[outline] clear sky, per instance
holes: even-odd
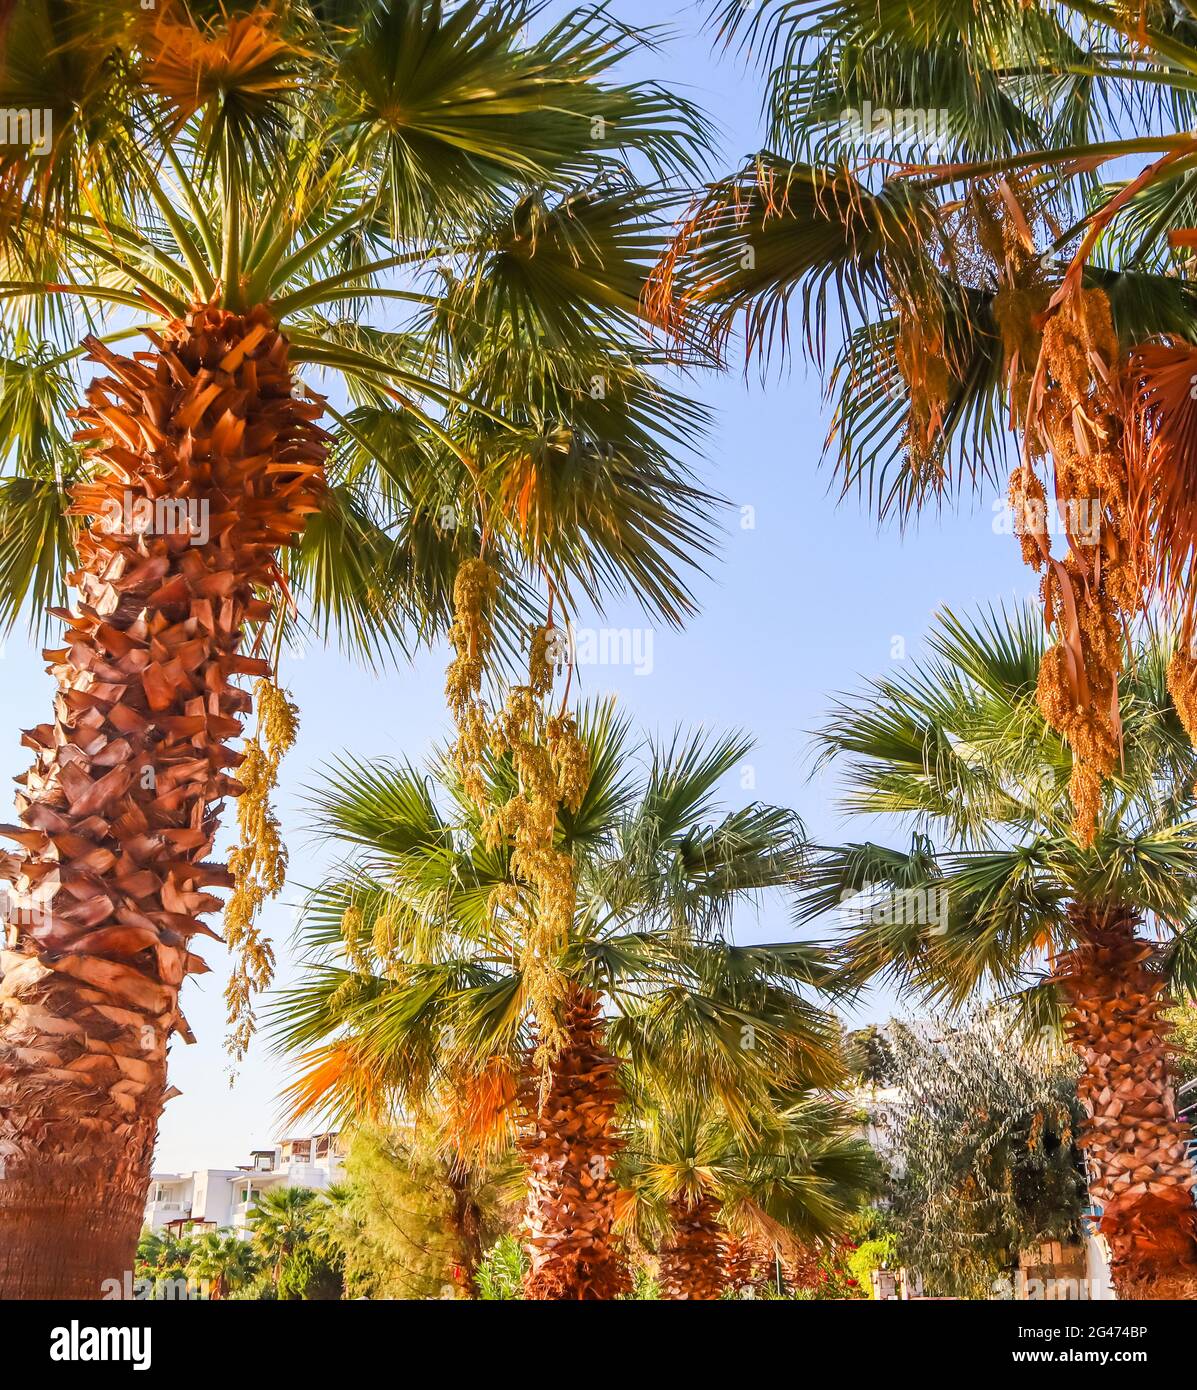
[[[728,802],[758,799],[796,808],[815,838],[867,837],[870,827],[848,824],[836,808],[834,778],[809,779],[810,739],[830,696],[883,669],[903,647],[909,660],[937,609],[1023,598],[1034,588],[1012,536],[994,533],[994,491],[952,513],[929,515],[904,536],[878,525],[855,500],[838,503],[829,470],[819,467],[826,420],[817,372],[798,361],[788,374],[761,384],[740,374],[703,378],[693,390],[718,412],[715,429],[696,464],[705,482],[730,500],[724,555],[695,589],[703,611],[684,632],[653,631],[650,668],[642,645],[639,674],[630,666],[592,666],[581,671],[583,694],[612,691],[645,730],[667,730],[677,723],[748,729],[758,740],[748,768],[728,780]],[[291,855],[291,883],[264,918],[279,951],[281,978],[293,968],[287,944],[302,886],[316,881],[324,853],[304,828],[303,789],[336,754],[422,756],[448,730],[443,700],[444,651],[425,652],[414,665],[376,677],[348,664],[335,650],[313,650],[285,662],[281,676],[301,708],[301,733],[283,768],[278,807]],[[230,1088],[222,995],[229,960],[215,943],[204,943],[213,973],[188,981],[183,1003],[198,1042],[172,1044],[171,1080],[183,1093],[164,1112],[156,1168],[169,1170],[236,1165],[274,1137],[281,1067],[257,1044]],[[614,0],[612,12],[629,24],[668,23],[678,35],[663,52],[641,52],[628,61],[628,75],[658,78],[700,104],[720,128],[721,165],[728,169],[759,146],[759,80],[734,54],[714,53],[700,10],[682,0]],[[15,776],[29,764],[17,731],[47,718],[52,689],[36,644],[18,628],[4,646],[0,678],[0,768]],[[737,930],[743,939],[790,936],[786,903],[778,900]],[[601,618],[580,613],[579,624],[643,628],[639,613],[623,607]],[[878,996],[862,1005],[861,1016],[888,1016],[893,1001]],[[216,842],[222,850],[233,840],[232,828]],[[567,8],[552,0],[550,14]]]

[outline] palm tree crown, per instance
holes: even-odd
[[[698,168],[704,125],[692,107],[649,84],[618,83],[610,72],[635,38],[599,13],[575,11],[531,38],[529,4],[464,2],[449,12],[436,0],[350,0],[333,4],[138,6],[37,0],[11,15],[0,73],[0,101],[48,113],[46,148],[0,150],[0,289],[4,394],[0,446],[12,469],[0,495],[0,617],[11,621],[27,597],[41,609],[59,593],[77,526],[64,490],[86,480],[92,466],[71,440],[72,366],[109,344],[154,333],[198,304],[244,313],[263,305],[288,340],[290,364],[335,384],[334,399],[297,385],[332,418],[328,489],[280,577],[305,607],[278,606],[275,641],[298,624],[376,660],[447,626],[453,573],[487,533],[497,562],[595,598],[626,587],[671,621],[691,610],[682,570],[710,549],[710,504],[676,456],[703,425],[705,411],[650,375],[657,357],[636,329],[641,286],[666,236],[667,193],[635,183],[629,160],[655,181]],[[518,585],[504,595],[510,609],[521,610]]]
[[[1171,678],[1190,737],[1197,738],[1197,662],[1189,649],[1197,607],[1197,523],[1191,475],[1195,322],[1193,284],[1193,95],[1197,69],[1197,27],[1184,6],[1079,0],[857,4],[854,0],[779,0],[751,10],[720,1],[725,32],[751,42],[770,69],[768,149],[701,194],[655,278],[655,316],[721,349],[742,312],[750,352],[787,344],[791,305],[802,304],[807,344],[821,360],[828,316],[838,314],[843,341],[828,383],[836,408],[828,439],[846,488],[861,487],[881,513],[905,514],[976,484],[1007,480],[1014,525],[1026,562],[1041,573],[1045,617],[1057,640],[1045,651],[1039,690],[1049,721],[1073,747],[1072,795],[1078,834],[1092,834],[1100,787],[1118,759],[1120,711],[1115,697],[1125,627],[1160,597],[1182,633]],[[1048,516],[1058,505],[1066,542],[1056,547]],[[1007,429],[1018,433],[1018,462],[1007,456]]]
[[[1131,654],[1115,694],[1123,709],[1121,758],[1105,781],[1085,834],[1074,825],[1069,788],[1076,757],[1047,723],[1036,690],[1043,632],[1030,612],[1009,622],[994,614],[972,625],[946,614],[932,636],[933,658],[902,675],[876,681],[865,698],[840,705],[821,737],[827,756],[845,756],[853,808],[905,819],[915,831],[909,849],[855,843],[824,852],[804,888],[801,915],[813,915],[854,896],[843,947],[849,971],[861,979],[888,973],[931,997],[959,1006],[980,989],[1012,994],[1025,1022],[1064,1030],[1081,1063],[1077,1091],[1087,1113],[1081,1138],[1120,1297],[1192,1298],[1197,1234],[1190,1127],[1178,1113],[1170,1058],[1169,989],[1191,994],[1195,986],[1193,896],[1197,881],[1196,758],[1168,689],[1169,648],[1148,631]]]
[[[834,1032],[827,1017],[798,992],[830,978],[819,949],[803,943],[737,946],[729,943],[731,907],[794,880],[801,859],[797,824],[792,813],[759,804],[718,815],[716,785],[741,760],[749,743],[736,735],[717,740],[681,734],[633,768],[630,728],[604,703],[584,710],[580,730],[590,756],[590,778],[577,810],[559,812],[558,839],[578,864],[578,909],[556,965],[575,986],[607,999],[613,1011],[606,1037],[615,1051],[694,1089],[719,1094],[738,1117],[746,1118],[744,1087],[755,1066],[767,1059],[774,1075],[829,1082],[837,1077]],[[519,1072],[530,1040],[530,1006],[519,967],[522,937],[536,908],[511,872],[509,848],[486,845],[478,811],[447,764],[438,761],[431,781],[409,765],[343,762],[313,800],[321,829],[352,850],[349,860],[309,897],[300,938],[312,962],[301,987],[279,993],[273,1021],[279,1045],[304,1055],[303,1073],[290,1092],[298,1109],[324,1104],[343,1118],[383,1102],[415,1110],[442,1085],[472,1077],[479,1087]],[[506,759],[488,769],[500,805],[512,788]],[[496,912],[495,889],[517,890]]]
[[[1124,743],[1122,764],[1107,786],[1094,842],[1085,846],[1072,831],[1067,790],[1072,758],[1064,741],[1047,726],[1036,700],[1035,683],[1043,646],[1042,625],[1029,610],[993,612],[972,621],[945,612],[928,638],[932,655],[899,674],[872,681],[861,696],[837,704],[817,738],[824,758],[839,761],[847,781],[846,809],[897,821],[913,832],[909,845],[848,844],[817,855],[799,897],[802,920],[836,908],[856,894],[844,947],[853,971],[885,972],[956,1006],[982,987],[1021,992],[1031,984],[1045,949],[1055,956],[1074,944],[1069,903],[1120,905],[1148,914],[1172,939],[1162,964],[1176,990],[1188,994],[1195,986],[1191,901],[1197,878],[1197,760],[1166,688],[1169,648],[1147,633],[1123,671]],[[1021,998],[1051,1016],[1054,986],[1044,982]],[[946,908],[939,922],[914,910],[930,893]]]
[[[845,330],[829,380],[836,407],[829,439],[846,487],[861,486],[881,510],[904,512],[964,484],[1002,482],[1019,303],[1041,311],[1065,277],[1092,214],[1112,213],[1084,258],[1084,283],[1107,293],[1120,343],[1127,351],[1154,336],[1197,338],[1197,309],[1183,237],[1174,236],[1197,218],[1192,169],[1197,23],[1178,7],[1148,6],[1142,15],[1106,0],[1008,0],[860,5],[846,0],[767,0],[754,7],[716,0],[712,5],[725,41],[750,53],[768,72],[765,149],[703,197],[674,264],[688,309],[723,344],[741,314],[752,352],[786,351],[790,311],[802,310],[804,343],[821,353],[829,318]],[[941,353],[936,361],[915,352],[913,312],[918,304]],[[994,242],[977,220],[980,203],[1007,227]],[[1025,324],[1021,367],[1034,369],[1037,334]],[[1034,254],[1017,254],[1020,237]]]
[[[638,1096],[629,1116],[630,1134],[620,1161],[621,1181],[632,1197],[622,1218],[644,1245],[661,1249],[661,1281],[668,1297],[712,1296],[729,1285],[728,1256],[742,1245],[788,1259],[845,1235],[852,1216],[878,1184],[879,1171],[872,1151],[858,1133],[857,1116],[839,1099],[806,1093],[780,1097],[760,1115],[758,1132],[746,1137],[715,1104],[649,1092]]]

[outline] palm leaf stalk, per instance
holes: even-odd
[[[974,484],[1005,477],[1024,558],[1041,574],[1045,616],[1056,639],[1045,653],[1040,692],[1047,718],[1074,749],[1073,796],[1078,834],[1094,833],[1103,780],[1116,768],[1121,732],[1116,696],[1126,623],[1161,598],[1181,633],[1171,678],[1190,735],[1197,734],[1197,675],[1192,648],[1197,542],[1192,481],[1194,310],[1197,28],[1187,7],[1094,0],[998,0],[994,4],[860,5],[839,0],[772,0],[749,11],[731,2],[713,7],[725,41],[752,47],[767,69],[767,150],[701,195],[657,277],[659,322],[692,318],[719,351],[742,314],[750,354],[786,348],[790,311],[802,306],[806,345],[821,359],[827,320],[838,313],[844,342],[829,380],[837,402],[829,441],[847,487],[866,488],[881,510],[903,514]],[[1019,439],[1015,468],[1005,459],[1007,425]]]
[[[1063,1030],[1081,1063],[1078,1093],[1087,1114],[1080,1141],[1120,1297],[1191,1298],[1197,1290],[1197,1178],[1188,1151],[1192,1130],[1178,1115],[1169,1055],[1168,997],[1194,994],[1193,892],[1197,877],[1197,760],[1167,685],[1171,646],[1147,630],[1120,675],[1125,747],[1121,766],[1105,785],[1093,837],[1080,837],[1072,826],[1068,789],[1074,754],[1046,722],[1035,692],[1045,639],[1030,610],[969,621],[945,613],[930,636],[931,655],[908,672],[874,681],[863,695],[840,703],[819,735],[826,758],[843,760],[850,810],[897,818],[913,831],[908,849],[865,843],[830,848],[818,856],[799,902],[801,919],[840,907],[847,915],[843,947],[850,976],[895,978],[932,1003],[959,1008],[975,997],[1009,999],[1027,1028]]]
[[[232,876],[211,858],[223,799],[243,794],[244,755],[232,746],[252,703],[239,678],[272,676],[280,649],[309,628],[375,661],[428,639],[449,625],[453,574],[487,531],[496,567],[594,596],[628,589],[670,622],[690,611],[683,568],[708,547],[710,502],[675,461],[675,426],[700,424],[702,411],[650,380],[651,356],[635,344],[640,286],[657,249],[664,194],[637,197],[625,169],[633,152],[662,180],[693,168],[703,129],[693,110],[649,85],[619,84],[609,71],[635,39],[600,13],[577,12],[527,38],[528,5],[465,0],[449,13],[437,0],[352,0],[331,7],[290,0],[271,7],[28,0],[7,16],[0,89],[5,106],[44,112],[41,136],[0,156],[1,455],[10,474],[0,487],[0,614],[10,622],[27,598],[45,603],[68,570],[79,594],[61,643],[46,653],[58,686],[53,719],[25,733],[36,760],[22,781],[7,871],[16,886],[0,967],[0,1297],[99,1297],[103,1279],[132,1266],[172,1035],[191,1036],[178,1002],[184,978],[205,968],[192,947]],[[270,956],[241,913],[237,930],[255,959],[231,989],[234,1033],[243,1043]],[[251,907],[280,875],[244,850],[254,877],[236,884]],[[70,426],[71,372],[84,361],[100,369]],[[304,369],[332,376],[348,399],[336,405],[302,380]],[[401,328],[375,326],[379,308],[406,314]],[[606,386],[583,403],[578,369]],[[513,579],[503,601],[522,614],[525,593]],[[610,442],[602,453],[570,445],[573,438]]]
[[[717,1097],[740,1128],[752,1128],[755,1097],[769,1075],[800,1084],[833,1084],[840,1071],[831,1019],[803,997],[805,987],[826,985],[831,973],[820,949],[804,944],[735,946],[728,940],[733,907],[792,882],[800,866],[799,830],[791,813],[759,804],[719,814],[716,786],[745,754],[746,739],[680,735],[662,746],[634,745],[627,725],[604,703],[580,711],[577,734],[586,752],[581,799],[557,805],[554,846],[574,864],[576,891],[572,919],[552,944],[550,964],[561,985],[553,1017],[557,1034],[545,1088],[538,992],[531,984],[527,941],[547,943],[536,920],[539,899],[515,865],[513,840],[489,836],[476,788],[467,790],[456,755],[437,760],[430,780],[409,766],[346,762],[317,793],[314,804],[318,829],[352,849],[343,867],[310,895],[302,928],[312,965],[299,987],[278,995],[273,1028],[278,1045],[298,1058],[299,1074],[288,1093],[296,1112],[315,1110],[341,1117],[445,1107],[449,1142],[466,1154],[516,1140],[525,1165],[529,1295],[560,1298],[609,1297],[627,1286],[626,1264],[613,1225],[617,1195],[613,1160],[622,1142],[620,1111],[637,1077],[660,1076],[685,1093]],[[475,769],[488,783],[481,805],[505,805],[519,784],[510,754],[483,758]]]

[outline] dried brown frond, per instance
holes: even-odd
[[[1127,457],[1131,478],[1129,520],[1133,550],[1141,559],[1143,586],[1162,599],[1182,625],[1181,638],[1186,645],[1191,640],[1194,599],[1194,566],[1197,550],[1197,347],[1175,337],[1162,342],[1146,344],[1132,350],[1127,375],[1134,404],[1129,416]]]
[[[1037,692],[1045,718],[1067,741],[1074,755],[1070,786],[1074,809],[1074,830],[1081,843],[1092,843],[1100,811],[1103,785],[1122,753],[1117,683],[1122,664],[1125,621],[1141,606],[1141,586],[1125,536],[1129,493],[1123,434],[1128,405],[1121,381],[1121,355],[1106,295],[1077,286],[1059,298],[1043,327],[1041,351],[1027,413],[1027,440],[1053,462],[1055,494],[1064,515],[1069,544],[1064,560],[1051,560],[1047,545],[1028,553],[1028,536],[1020,535],[1025,555],[1035,567],[1050,559],[1043,585],[1046,620],[1057,641],[1044,655]],[[1025,494],[1035,491],[1025,476],[1019,483]]]

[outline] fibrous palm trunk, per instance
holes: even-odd
[[[477,1274],[483,1257],[483,1217],[476,1196],[469,1168],[457,1158],[451,1158],[445,1166],[446,1181],[451,1193],[451,1209],[450,1220],[461,1262],[461,1284],[472,1299],[478,1294]]]
[[[668,1300],[717,1300],[724,1289],[722,1266],[723,1229],[719,1220],[719,1203],[705,1193],[696,1202],[684,1197],[675,1199],[670,1205],[671,1233],[659,1252],[659,1281],[662,1298]]]
[[[74,511],[99,518],[80,538],[77,606],[67,613],[64,646],[45,653],[58,686],[53,719],[23,734],[36,759],[16,798],[21,825],[4,829],[20,848],[0,865],[14,885],[0,966],[0,1298],[99,1298],[104,1280],[131,1269],[143,1212],[158,1117],[167,1098],[166,1050],[173,1031],[192,1041],[178,1003],[182,980],[205,968],[190,946],[219,900],[207,890],[231,885],[225,866],[209,862],[220,803],[241,790],[230,773],[242,760],[229,746],[251,704],[234,677],[268,673],[268,663],[240,654],[244,624],[267,618],[279,547],[293,541],[318,503],[327,436],[314,424],[321,406],[293,398],[286,343],[264,310],[241,316],[203,306],[152,338],[155,351],[122,358],[92,339],[89,353],[108,373],[89,387],[77,437],[96,463],[95,480],[76,489]]]
[[[762,1287],[769,1279],[775,1256],[761,1240],[749,1236],[738,1236],[725,1233],[721,1246],[721,1256],[724,1285],[729,1289],[739,1293]]]
[[[1084,1066],[1077,1092],[1089,1115],[1080,1142],[1090,1162],[1092,1195],[1102,1206],[1101,1230],[1111,1246],[1114,1287],[1121,1298],[1197,1298],[1197,1213],[1190,1193],[1197,1180],[1186,1150],[1193,1133],[1178,1117],[1168,1070],[1167,1026],[1159,1016],[1168,1003],[1154,945],[1136,936],[1135,916],[1121,909],[1102,911],[1073,906],[1070,913],[1077,946],[1058,961],[1060,980],[1069,1003],[1068,1032]]]
[[[539,1071],[530,1068],[521,1085],[522,1122],[518,1145],[527,1173],[526,1246],[531,1266],[525,1280],[526,1297],[536,1300],[610,1300],[631,1288],[627,1263],[612,1233],[618,1188],[612,1173],[612,1159],[622,1145],[614,1124],[622,1096],[616,1074],[620,1062],[606,1051],[599,997],[590,991],[572,987],[561,1011],[566,1041],[553,1064],[551,1082],[541,1104]]]

